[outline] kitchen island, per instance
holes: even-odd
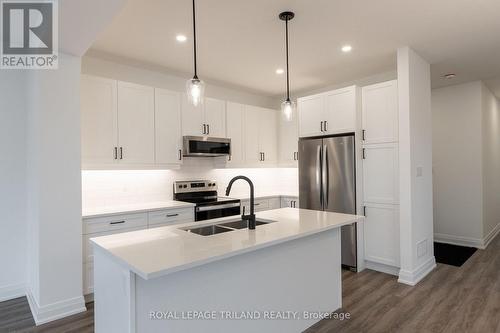
[[[96,238],[92,240],[94,244],[94,262],[95,332],[104,332],[301,332],[325,316],[341,307],[341,257],[340,226],[363,221],[361,216],[291,208],[283,208],[257,213],[257,226],[255,231],[241,228],[238,216],[200,222],[195,222]]]

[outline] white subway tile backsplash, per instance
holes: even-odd
[[[208,179],[217,181],[219,185],[219,194],[223,196],[226,187],[232,177],[239,175],[244,175],[250,178],[254,183],[257,195],[298,193],[298,170],[293,168],[214,169],[213,163],[209,160],[197,159],[193,160],[187,159],[180,170],[108,170],[102,171],[88,170],[82,171],[82,205],[84,209],[115,205],[121,205],[172,200],[173,194],[173,182],[178,180]],[[248,185],[244,182],[236,182],[233,188],[231,195],[244,195],[248,193]]]

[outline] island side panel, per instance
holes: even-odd
[[[136,276],[136,322],[138,332],[301,332],[319,320],[302,318],[303,311],[316,311],[333,312],[341,307],[341,257],[340,228],[317,234],[229,258],[150,280],[145,280]],[[239,312],[244,311],[260,311],[261,320],[169,320],[149,319],[155,310],[171,315],[181,316],[189,311],[216,311],[218,319],[221,311]],[[293,311],[299,313],[301,320],[263,320],[264,311]]]
[[[95,333],[135,333],[135,274],[122,266],[110,255],[97,246],[94,246],[94,303]]]

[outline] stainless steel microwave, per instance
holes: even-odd
[[[227,138],[217,138],[201,136],[183,136],[183,156],[188,157],[208,157],[227,156],[231,156],[231,139]]]

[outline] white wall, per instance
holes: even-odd
[[[414,51],[407,47],[398,48],[397,60],[398,64],[399,127],[400,187],[400,224],[401,268],[399,276],[400,282],[412,285],[417,283],[435,267],[435,262],[433,250],[433,213],[432,190],[432,133],[430,65]]]
[[[3,70],[0,75],[0,210],[1,214],[0,227],[0,301],[7,299],[24,295],[27,235],[26,218],[26,183],[25,179],[26,163],[26,92],[25,87],[26,79],[25,71]]]
[[[281,194],[298,194],[298,180],[297,169],[275,168],[233,169],[214,169],[213,163],[204,159],[192,159],[186,158],[182,170],[110,170],[106,171],[90,170],[82,171],[82,189],[83,211],[91,210],[104,206],[119,206],[129,204],[172,200],[173,194],[173,182],[178,180],[208,179],[217,181],[219,185],[219,195],[223,195],[229,181],[233,177],[241,174],[250,177],[254,183],[256,195]],[[236,182],[230,195],[245,195],[249,193],[248,186],[245,182]]]
[[[434,188],[434,198],[435,236],[437,241],[484,248],[500,228],[500,114],[499,102],[482,82],[476,81],[463,84],[436,89],[432,91],[433,124]]]
[[[27,172],[29,241],[28,262],[29,278],[27,291],[29,303],[35,320],[38,324],[85,310],[82,294],[81,194],[80,137],[80,72],[81,58],[59,53],[59,70],[30,72],[29,83],[28,127],[27,144]]]
[[[143,64],[138,65],[125,62],[121,63],[113,59],[113,61],[90,56],[85,56],[82,60],[82,73],[92,75],[105,77],[123,81],[146,85],[175,91],[184,92],[187,79],[168,72],[163,69],[155,68],[149,68]],[[279,108],[280,102],[276,99],[224,86],[211,84],[207,84],[205,91],[206,96],[234,102],[276,109]]]
[[[481,112],[482,114],[482,164],[483,178],[483,232],[482,236],[485,243],[489,242],[494,235],[500,228],[500,102],[485,85],[481,82],[482,104]]]
[[[473,82],[432,90],[433,137],[434,207],[434,231],[438,240],[454,237],[475,240],[482,238],[482,183],[481,148],[482,144],[481,131],[481,82]]]

